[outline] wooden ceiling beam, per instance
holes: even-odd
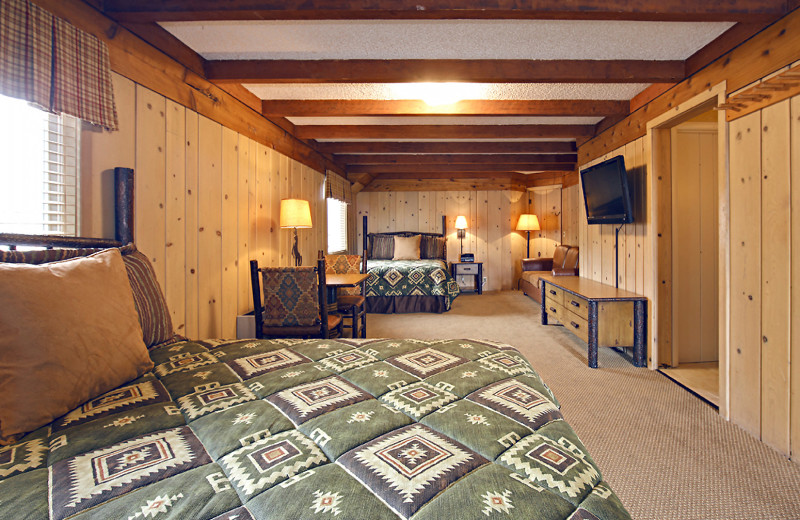
[[[765,20],[760,23],[738,23],[726,31],[714,40],[696,52],[685,61],[685,71],[687,78],[718,58],[762,30],[780,16],[775,16],[775,18],[770,20]]]
[[[137,21],[246,20],[263,20],[390,19],[540,19],[607,20],[694,21],[746,21],[757,22],[786,12],[787,4],[786,0],[738,0],[734,2],[700,2],[693,0],[578,0],[567,2],[560,0],[537,0],[534,8],[528,7],[529,3],[512,0],[501,0],[490,2],[482,0],[370,0],[229,0],[223,3],[216,0],[104,0],[104,14],[118,20]]]
[[[315,147],[322,153],[337,154],[351,154],[372,153],[395,154],[407,153],[418,154],[475,153],[491,153],[504,154],[527,153],[576,153],[577,147],[574,142],[559,141],[519,142],[474,142],[464,141],[442,142],[387,142],[360,141],[356,142],[321,142],[315,143]]]
[[[295,135],[301,139],[367,139],[371,138],[390,139],[451,139],[502,138],[561,138],[590,137],[594,135],[594,125],[297,125]]]
[[[346,168],[348,174],[368,173],[373,175],[389,173],[400,174],[411,174],[423,172],[430,173],[438,172],[447,173],[482,172],[482,173],[495,172],[547,171],[570,171],[574,169],[575,164],[551,164],[543,163],[511,164],[433,164],[418,163],[412,164],[366,165],[356,165]]]
[[[457,115],[480,116],[591,116],[627,115],[629,111],[629,101],[615,100],[466,100],[447,105],[433,106],[419,100],[263,100],[262,105],[262,113],[267,116],[296,117],[394,116],[446,116]]]
[[[354,59],[346,60],[206,60],[206,77],[213,82],[258,83],[394,83],[451,81],[455,82],[502,83],[660,83],[681,81],[685,76],[685,63],[679,60],[660,61],[642,60],[498,60],[410,59],[391,60]]]
[[[365,155],[334,155],[335,160],[344,165],[355,165],[420,164],[510,164],[529,163],[552,164],[575,164],[577,160],[577,154],[402,154],[398,155],[372,154]]]

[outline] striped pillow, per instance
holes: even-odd
[[[133,243],[119,248],[126,268],[142,330],[144,343],[149,348],[171,340],[175,337],[172,322],[168,308],[152,267],[147,257],[137,250]],[[101,248],[82,248],[78,249],[57,249],[22,251],[0,251],[0,262],[15,263],[40,264],[88,255],[101,251]]]
[[[394,235],[374,235],[372,238],[372,244],[370,258],[375,259],[392,259],[394,255]]]
[[[425,259],[444,259],[445,255],[445,240],[443,237],[439,237],[427,235],[422,235],[420,246],[420,258]]]
[[[142,328],[144,344],[149,348],[172,339],[174,335],[173,326],[167,304],[148,258],[134,247],[132,251],[123,254],[122,258],[126,268],[134,299],[134,303],[139,316],[139,321]]]

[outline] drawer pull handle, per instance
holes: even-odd
[[[572,306],[576,307],[580,307],[580,304],[577,302],[573,300],[570,301],[570,302]]]
[[[549,294],[556,295],[557,293],[556,291],[551,289],[549,292],[551,293]]]
[[[580,328],[580,325],[573,321],[571,321],[570,324],[576,329]]]
[[[550,309],[549,310],[554,313],[556,313],[556,309],[554,307],[550,307]]]

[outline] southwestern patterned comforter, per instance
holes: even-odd
[[[384,313],[389,312],[444,312],[449,310],[453,301],[459,294],[459,287],[448,271],[443,261],[434,259],[410,260],[376,260],[372,259],[367,261],[367,269],[371,275],[366,284],[367,311]],[[434,304],[414,305],[421,299],[434,300]],[[400,299],[400,305],[386,305],[395,303]],[[406,305],[402,298],[407,298]]]
[[[374,519],[522,518],[527,519],[621,519],[630,518],[569,425],[563,420],[555,398],[524,358],[511,347],[469,340],[423,342],[414,340],[184,341],[151,350],[156,369],[141,378],[85,404],[14,445],[0,449],[0,519],[289,519],[312,518]]]

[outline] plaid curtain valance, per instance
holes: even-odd
[[[335,173],[329,170],[326,176],[326,185],[325,190],[326,198],[333,198],[349,204],[353,203],[353,199],[351,185],[346,179]]]
[[[104,42],[44,10],[27,0],[3,0],[0,4],[0,94],[29,101],[49,111],[68,114],[110,130],[117,130],[118,122],[111,80],[108,50]]]

